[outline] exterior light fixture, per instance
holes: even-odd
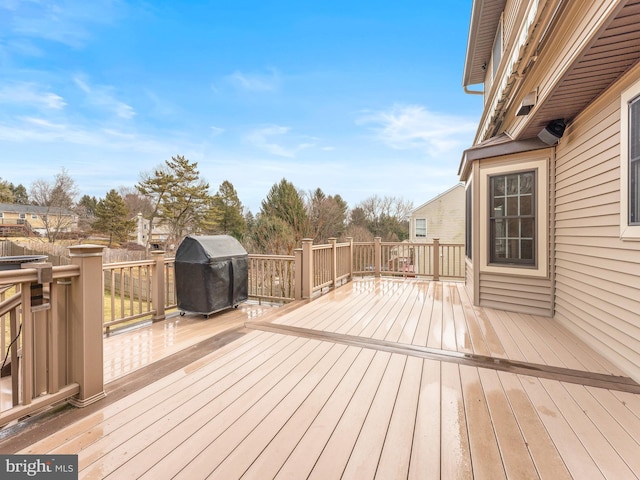
[[[566,122],[562,119],[556,119],[549,122],[545,128],[538,134],[538,138],[548,145],[555,145],[563,135],[566,127]]]

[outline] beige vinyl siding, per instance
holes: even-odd
[[[438,238],[441,244],[446,244],[450,243],[459,244],[464,244],[465,240],[465,193],[464,186],[461,184],[454,187],[448,191],[414,210],[411,215],[411,241],[431,243],[434,238]],[[415,219],[426,219],[427,227],[427,237],[415,237]]]
[[[630,80],[627,76],[580,116],[570,127],[557,148],[556,183],[556,292],[555,318],[593,346],[637,380],[640,379],[640,243],[621,241],[620,237],[620,157],[620,95]],[[635,79],[640,78],[640,73],[636,68]]]
[[[515,29],[522,20],[523,14],[520,10],[522,4],[522,0],[512,0],[506,2],[505,9],[503,15],[503,29],[505,44],[512,44],[514,40],[513,35],[518,32]]]
[[[551,296],[551,283],[549,279],[529,277],[516,277],[484,273],[480,273],[480,305],[497,309],[550,317],[552,305]]]
[[[527,275],[527,268],[512,267],[509,274],[480,271],[478,284],[479,306],[549,317],[553,316],[553,302],[552,273],[546,276],[537,276]],[[549,187],[548,216],[549,235],[544,238],[539,238],[539,242],[548,242],[548,254],[547,258],[548,272],[552,272],[553,258],[552,240],[553,230],[553,189]],[[548,151],[543,152],[531,152],[513,156],[507,165],[512,170],[521,163],[540,158],[550,155]],[[552,185],[553,168],[549,168],[547,177],[539,178],[538,182],[548,182]],[[486,207],[486,200],[478,202]],[[486,245],[487,239],[483,239],[481,244]]]

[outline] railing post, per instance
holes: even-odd
[[[382,253],[381,242],[381,237],[374,237],[374,275],[378,278],[381,274]]]
[[[155,314],[152,319],[153,322],[164,320],[166,318],[165,311],[165,279],[164,256],[165,252],[161,250],[156,250],[151,252],[152,258],[155,258],[155,264],[152,271],[152,307],[155,312]]]
[[[83,407],[93,403],[105,397],[103,370],[103,326],[104,306],[103,247],[96,245],[79,245],[69,247],[71,263],[80,267],[80,277],[72,277],[70,289],[69,327],[70,339],[70,381],[80,384],[80,391],[78,395],[69,401],[76,406]]]
[[[328,239],[331,249],[331,269],[332,287],[335,289],[337,286],[337,249],[336,244],[338,238],[332,237]]]
[[[346,239],[349,245],[349,281],[353,280],[353,276],[354,268],[353,266],[354,262],[354,254],[353,237],[347,237]]]
[[[433,270],[434,268],[433,275],[433,280],[438,282],[439,278],[439,273],[440,265],[439,267],[440,253],[439,238],[433,238]]]
[[[311,299],[313,288],[313,249],[312,251],[313,240],[305,237],[302,241],[302,299]]]
[[[298,248],[294,250],[294,270],[295,274],[294,285],[294,296],[296,300],[300,300],[303,298],[302,293],[303,263],[302,261],[303,257],[303,252],[302,248]]]

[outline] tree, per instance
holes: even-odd
[[[123,186],[118,189],[118,192],[123,199],[131,216],[135,216],[141,212],[144,218],[149,218],[153,210],[152,204],[149,198],[140,194],[138,190],[134,187],[127,187]]]
[[[18,204],[25,205],[29,204],[29,197],[26,189],[23,184],[19,184],[15,187],[13,183],[8,184],[14,196],[14,203]]]
[[[14,203],[14,195],[9,182],[0,179],[0,203]]]
[[[366,199],[358,204],[351,213],[351,221],[350,225],[362,225],[364,223],[374,236],[380,237],[385,241],[401,241],[407,239],[409,235],[408,226],[408,219],[413,208],[412,202],[407,202],[400,198],[392,197],[379,197],[375,195]]]
[[[234,187],[230,182],[225,180],[220,186],[217,193],[213,196],[212,203],[213,204],[212,213],[215,233],[221,233],[231,235],[240,241],[247,230],[247,224],[243,214],[243,208],[236,191]]]
[[[43,225],[49,242],[54,243],[62,232],[68,231],[76,227],[76,215],[72,210],[74,206],[74,198],[78,195],[78,190],[75,182],[68,173],[66,169],[63,168],[60,173],[56,174],[53,182],[49,182],[43,179],[39,179],[33,182],[30,188],[30,195],[32,200],[35,204],[46,208],[46,212],[42,217]]]
[[[256,253],[264,253],[276,255],[290,255],[299,244],[296,234],[292,226],[282,219],[276,216],[270,215],[260,215],[254,229],[251,243],[257,251]]]
[[[347,204],[339,195],[331,196],[326,196],[322,190],[319,188],[310,194],[307,203],[307,209],[310,225],[312,235],[316,243],[326,243],[329,238],[339,238],[344,234],[347,211]]]
[[[90,228],[95,218],[96,209],[98,204],[98,200],[95,196],[83,195],[76,207],[76,211],[79,217],[79,228],[86,231]]]
[[[279,184],[274,184],[267,196],[261,203],[261,209],[260,220],[264,222],[266,217],[274,217],[281,220],[292,229],[294,240],[294,245],[298,245],[303,238],[307,237],[310,233],[310,226],[304,203],[299,193],[292,183],[283,178]],[[291,254],[295,246],[287,253]]]
[[[165,160],[165,164],[155,169],[154,173],[143,175],[136,187],[139,192],[149,198],[153,207],[148,217],[150,233],[153,231],[153,225],[156,219],[168,227],[169,231],[168,243],[179,243],[186,234],[199,232],[206,221],[206,215],[210,209],[211,199],[208,193],[209,184],[200,179],[196,161],[192,163],[183,156],[178,156]],[[147,246],[151,237],[151,233],[147,241]]]
[[[112,189],[106,195],[105,199],[99,201],[96,206],[95,211],[95,220],[92,225],[95,230],[109,235],[109,247],[111,247],[114,240],[120,243],[126,241],[130,233],[135,229],[136,221],[129,218],[130,214],[125,203],[116,190]]]

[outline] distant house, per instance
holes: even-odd
[[[136,235],[136,243],[146,246],[148,239],[150,245],[159,248],[167,248],[166,243],[170,233],[169,228],[164,225],[157,219],[154,220],[153,227],[153,231],[149,233],[150,221],[143,217],[142,213],[138,213],[136,218],[137,222]]]
[[[448,190],[435,197],[413,210],[410,217],[409,238],[411,242],[422,242],[431,243],[435,237],[442,243],[464,243],[465,237],[465,190],[463,184],[457,184]]]
[[[547,316],[567,327],[638,381],[640,376],[640,3],[626,0],[538,1],[473,0],[463,85],[467,92],[483,94],[484,107],[474,143],[462,156],[459,174],[466,187],[468,232],[466,274],[467,289],[475,305]]]
[[[55,228],[59,232],[72,232],[78,230],[78,216],[69,210],[57,208],[32,205],[12,204],[0,203],[0,230],[5,234],[23,232],[27,234],[34,232],[40,235],[46,235],[47,225],[51,228]]]

